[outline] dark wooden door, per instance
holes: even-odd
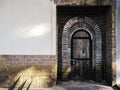
[[[80,29],[78,30],[72,35],[71,40],[71,79],[74,80],[87,80],[91,79],[92,63],[92,42],[90,34],[86,30]]]

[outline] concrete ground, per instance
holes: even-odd
[[[59,84],[58,84],[55,86],[48,88],[36,88],[32,89],[32,88],[29,90],[120,90],[118,89],[114,89],[111,87],[106,85],[100,84],[102,83],[88,82],[82,82],[72,81],[70,82],[63,82]],[[0,90],[9,90],[6,88],[0,88]],[[26,90],[25,88],[24,90]]]
[[[70,82],[64,82],[60,84],[56,85],[58,86],[53,87],[53,89],[51,90],[116,90],[112,88],[112,87],[104,85],[102,83],[88,82],[82,82],[72,81]]]

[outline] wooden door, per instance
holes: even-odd
[[[92,42],[90,34],[86,30],[80,29],[78,30],[72,35],[71,40],[71,79],[76,80],[87,80],[91,78],[92,64]]]

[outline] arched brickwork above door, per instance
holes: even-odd
[[[69,19],[65,25],[63,30],[62,37],[62,62],[64,67],[64,63],[66,63],[70,66],[69,67],[71,67],[70,65],[71,57],[71,38],[72,34],[78,30],[79,29],[83,29],[90,33],[93,43],[92,44],[93,48],[92,49],[93,54],[92,52],[93,61],[92,59],[93,66],[92,64],[92,69],[97,70],[95,71],[96,73],[96,78],[101,79],[102,71],[101,72],[102,64],[102,60],[101,62],[102,54],[102,42],[101,44],[102,40],[101,31],[99,27],[91,18],[87,17],[79,18],[80,17],[76,17]]]

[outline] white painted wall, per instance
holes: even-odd
[[[56,54],[56,36],[55,32],[56,30],[55,23],[56,23],[55,19],[56,17],[55,6],[52,2],[51,4],[51,0],[0,0],[0,55],[7,54],[17,54],[33,55],[52,54]],[[51,13],[52,11],[52,15]],[[51,18],[52,16],[52,20]]]
[[[117,63],[116,61],[117,67],[117,84],[120,84],[120,0],[117,0],[117,20],[116,18],[117,22],[117,33],[116,31],[117,39],[117,50],[116,48],[117,54],[117,58],[116,56],[117,60]]]

